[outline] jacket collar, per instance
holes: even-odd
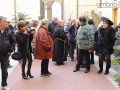
[[[4,31],[3,33],[7,33],[9,29],[9,27],[7,27]],[[0,27],[0,31],[1,33],[1,29]]]
[[[84,26],[88,23],[86,22],[85,22],[80,25],[83,26]]]

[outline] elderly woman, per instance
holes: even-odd
[[[98,28],[100,29],[95,33],[96,37],[95,35],[96,47],[97,47],[96,50],[97,54],[98,52],[99,58],[99,65],[100,71],[99,69],[98,74],[102,73],[103,69],[103,57],[105,56],[103,56],[105,53],[106,61],[106,69],[104,74],[106,75],[109,74],[109,70],[111,66],[111,58],[110,60],[111,54],[113,54],[114,51],[113,48],[115,41],[116,37],[115,39],[115,31],[113,27],[110,27],[114,24],[113,23],[111,20],[107,19],[106,18],[103,22],[103,27]]]
[[[65,47],[64,44],[65,46],[64,42],[65,42],[67,37],[65,32],[64,31],[64,27],[63,29],[64,25],[64,21],[63,20],[59,20],[58,23],[59,24],[55,27],[54,38],[54,54],[53,61],[54,61],[59,65],[64,64],[62,63],[66,60],[64,60],[65,58],[64,47]]]
[[[48,21],[49,23],[48,19],[43,19],[39,24],[37,29],[35,30],[37,30],[36,39],[35,53],[34,58],[37,59],[42,60],[41,65],[41,76],[50,76],[51,74],[52,73],[48,71],[48,68],[49,60],[52,56],[53,58],[53,38],[50,32],[47,30],[48,26]]]
[[[93,49],[94,39],[94,35],[93,31],[89,25],[87,24],[86,19],[84,16],[81,16],[79,19],[80,24],[80,28],[78,29],[77,38],[77,43],[79,51],[78,59],[77,64],[74,70],[72,71],[75,72],[79,70],[83,60],[83,57],[85,57],[86,63],[86,68],[85,73],[88,73],[90,70],[90,53],[91,53]]]

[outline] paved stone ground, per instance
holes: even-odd
[[[21,74],[21,66],[19,63],[17,66],[9,76],[8,80],[8,84],[11,89],[12,90],[118,90],[106,77],[103,73],[101,74],[97,74],[98,69],[93,65],[91,65],[91,70],[88,74],[84,73],[85,69],[79,69],[81,70],[77,72],[73,72],[73,68],[74,69],[77,62],[77,60],[76,60],[73,62],[70,61],[70,59],[69,57],[67,62],[65,62],[65,65],[56,65],[56,63],[50,60],[49,67],[49,71],[53,73],[52,74],[50,77],[40,77],[40,71],[41,61],[37,60],[34,60],[33,62],[32,69],[32,73],[35,77],[32,79],[28,78],[30,79],[26,80],[22,79]]]

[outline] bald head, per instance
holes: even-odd
[[[53,17],[53,22],[56,23],[57,23],[58,19],[57,17]]]
[[[71,19],[72,26],[73,25],[77,24],[76,23],[76,19]]]

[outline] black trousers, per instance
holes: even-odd
[[[86,69],[90,70],[90,52],[89,54],[88,50],[85,50],[79,49],[78,59],[77,63],[76,68],[77,69],[79,70],[80,66],[81,66],[83,61],[83,57],[85,57],[86,63]]]
[[[94,62],[94,51],[93,51],[90,53],[91,57],[91,62]]]
[[[25,69],[26,61],[28,58],[28,70],[26,71],[30,72],[32,64],[32,57],[30,52],[28,50],[27,55],[28,56],[23,56],[22,63],[22,75],[25,75]]]
[[[103,65],[104,55],[106,59],[106,70],[109,70],[111,66],[111,55],[109,54],[104,54],[106,55],[99,53],[98,52],[99,58],[99,66],[100,70],[103,70]]]
[[[49,61],[48,59],[44,59],[43,61],[42,59],[41,66],[41,74],[48,74],[49,73],[48,69]]]
[[[1,86],[7,86],[7,82],[8,72],[7,73],[8,63],[9,55],[8,54],[4,56],[0,56],[1,67],[2,75],[2,79]]]
[[[73,43],[70,42],[70,55],[73,60],[74,58],[74,50],[76,46],[76,43],[75,42]]]

